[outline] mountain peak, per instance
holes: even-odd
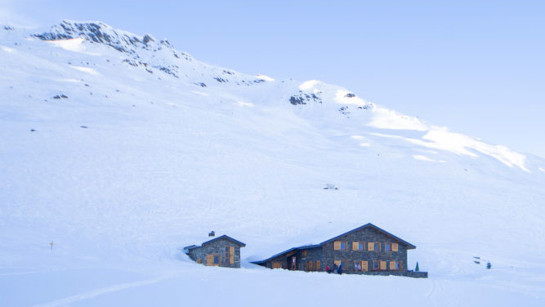
[[[118,30],[102,22],[98,21],[80,22],[67,20],[63,20],[62,22],[56,25],[52,26],[49,32],[45,32],[41,34],[35,34],[34,36],[40,39],[49,41],[82,38],[89,42],[105,44],[121,52],[135,53],[137,49],[154,49],[163,46],[171,48],[168,40],[162,40],[157,44],[157,40],[148,34],[141,36],[125,31]]]

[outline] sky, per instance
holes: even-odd
[[[517,151],[545,157],[545,68],[545,1],[362,1],[339,0],[333,1],[238,1],[138,1],[10,0],[0,0],[0,24],[9,24],[45,30],[62,20],[100,20],[114,27],[139,34],[148,33],[159,39],[167,38],[175,48],[189,53],[201,61],[251,74],[265,74],[278,79],[292,78],[301,81],[316,79],[346,87],[364,99],[421,119],[430,124],[449,127],[453,131],[471,135],[489,143],[505,145]]]

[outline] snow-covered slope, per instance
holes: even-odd
[[[354,292],[363,290],[367,302],[389,305],[400,302],[427,305],[542,305],[545,301],[545,192],[545,160],[473,138],[369,102],[347,89],[317,81],[276,80],[266,76],[254,76],[202,63],[164,41],[114,29],[102,23],[65,21],[43,33],[30,33],[7,26],[0,28],[0,285],[0,306],[48,305],[178,305],[207,297],[210,304],[244,300],[249,305],[307,304],[308,300],[323,304],[360,302]],[[316,243],[370,221],[418,246],[409,253],[409,268],[418,261],[421,269],[430,272],[430,280],[364,276],[343,276],[265,270],[248,263],[299,244]],[[200,242],[210,230],[230,235],[248,244],[242,251],[244,269],[233,270],[201,267],[189,261],[179,248]],[[472,262],[476,256],[491,262],[492,271]],[[339,190],[323,189],[327,184],[334,184]],[[271,299],[270,292],[286,293]]]

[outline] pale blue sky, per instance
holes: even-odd
[[[299,80],[317,79],[347,87],[363,98],[438,125],[448,126],[452,130],[480,138],[490,143],[506,145],[518,151],[545,156],[545,66],[545,1],[317,1],[196,1],[136,1],[0,0],[0,23],[8,22],[38,26],[45,28],[63,19],[104,21],[114,27],[140,34],[149,33],[158,38],[168,38],[177,49],[187,51],[199,60],[248,73],[263,73],[279,79],[292,77]]]

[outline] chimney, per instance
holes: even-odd
[[[210,237],[215,237],[215,233],[216,232],[212,231],[207,235]]]

